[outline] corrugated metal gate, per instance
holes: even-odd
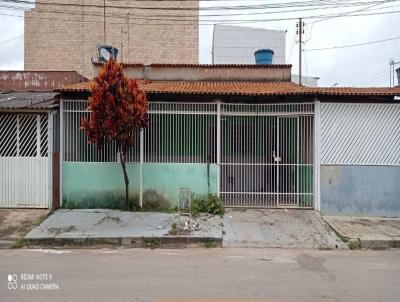
[[[38,207],[45,208],[49,207],[50,191],[50,180],[49,149],[48,114],[30,114],[0,113],[0,207]]]
[[[313,169],[314,147],[313,124],[314,104],[281,104],[275,105],[221,104],[221,160],[220,193],[225,205],[229,207],[293,207],[310,208],[314,207],[313,178]]]

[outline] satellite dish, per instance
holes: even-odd
[[[106,61],[108,61],[110,58],[111,54],[104,48],[100,48],[100,56]]]

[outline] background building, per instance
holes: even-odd
[[[259,49],[271,49],[274,51],[273,64],[286,64],[285,51],[286,30],[271,30],[267,29],[236,26],[220,25],[214,25],[212,53],[212,60],[213,64],[255,64],[254,52]],[[319,78],[310,76],[302,76],[302,85],[310,87],[317,87]],[[299,75],[292,75],[292,81],[299,84]]]
[[[24,65],[25,70],[71,70],[76,71],[89,78],[93,77],[93,70],[91,58],[97,58],[97,46],[105,44],[113,45],[119,49],[119,59],[125,62],[136,63],[198,63],[199,30],[198,25],[198,10],[188,10],[183,13],[188,16],[185,21],[170,21],[171,10],[167,10],[168,7],[176,7],[176,1],[106,1],[106,10],[104,19],[104,0],[43,0],[35,4],[35,8],[25,13],[25,32]],[[199,4],[197,0],[180,2],[179,7],[198,8]],[[104,22],[106,30],[104,35]]]
[[[254,52],[259,49],[266,48],[274,49],[273,64],[285,64],[285,45],[286,31],[280,31],[245,27],[222,25],[214,25],[213,37],[212,60],[213,64],[254,64]]]

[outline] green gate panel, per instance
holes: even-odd
[[[143,179],[144,201],[150,192],[159,196],[169,202],[171,207],[174,207],[177,203],[178,193],[180,188],[190,188],[192,192],[197,195],[205,195],[208,193],[217,193],[217,165],[213,164],[181,163],[145,163],[143,166]]]

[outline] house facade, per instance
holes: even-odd
[[[58,93],[54,92],[54,89],[70,84],[87,80],[76,72],[65,72],[53,71],[49,72],[3,71],[0,74],[0,207],[15,208],[51,208],[53,200],[58,200],[59,191],[58,182],[59,175],[58,170],[59,164],[58,157],[57,140],[59,129],[58,118]]]
[[[127,164],[132,202],[141,206],[157,201],[170,208],[176,207],[180,188],[190,189],[194,196],[219,195],[226,207],[259,208],[287,208],[314,209],[326,214],[385,216],[400,216],[400,106],[398,99],[400,88],[315,88],[300,86],[291,81],[291,65],[249,65],[123,64],[126,76],[138,79],[139,87],[146,91],[149,99],[149,127],[138,132],[134,144],[128,153]],[[90,82],[67,83],[55,91],[49,108],[41,109],[33,114],[47,114],[47,140],[47,144],[42,142],[42,119],[37,117],[25,123],[26,112],[20,117],[22,109],[2,107],[2,120],[0,166],[2,192],[20,186],[17,175],[27,175],[29,188],[39,187],[32,180],[40,182],[48,191],[47,200],[36,207],[90,208],[120,208],[124,199],[124,184],[116,146],[110,143],[100,150],[90,144],[80,127],[82,118],[91,114],[87,110],[87,101],[90,94]],[[38,153],[53,167],[48,174],[41,173],[33,175],[27,167],[20,170],[12,169],[3,162],[14,156],[3,152],[10,146],[9,137],[13,137],[17,149],[37,150],[29,156],[37,160]],[[34,129],[24,136],[24,124],[31,124]],[[15,135],[4,135],[4,129],[15,129]],[[10,170],[21,171],[11,177]],[[102,66],[95,64],[95,73]],[[12,202],[1,206],[13,207]],[[17,195],[14,199],[18,207],[18,199]]]
[[[290,82],[290,65],[159,65],[124,64],[125,73],[130,77],[139,79],[139,86],[148,93],[150,101],[149,114],[150,126],[136,135],[136,143],[129,152],[128,172],[131,180],[131,194],[140,205],[155,200],[162,200],[172,207],[177,203],[179,188],[189,188],[194,195],[219,194],[227,207],[266,207],[315,209],[330,214],[400,216],[399,165],[400,118],[398,101],[394,97],[400,94],[399,88],[309,88]],[[66,86],[61,91],[61,169],[62,207],[118,207],[123,197],[123,181],[115,145],[109,145],[98,152],[95,146],[86,144],[85,134],[79,129],[81,117],[90,114],[86,111],[89,83]]]

